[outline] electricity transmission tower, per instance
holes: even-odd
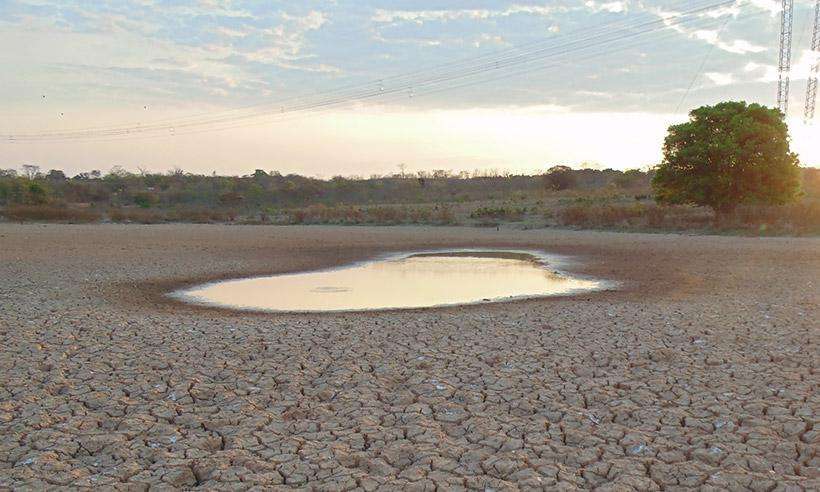
[[[793,0],[782,0],[781,23],[779,63],[778,71],[779,75],[777,100],[778,108],[786,115],[788,111],[789,93],[789,74],[791,62],[792,31],[793,21]]]
[[[820,68],[820,0],[816,0],[815,14],[811,48],[812,52],[818,57],[813,66],[808,79],[804,115],[805,122],[809,123],[814,117],[817,92],[818,76],[818,71]]]

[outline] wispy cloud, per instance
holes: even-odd
[[[729,53],[738,54],[759,53],[767,51],[767,47],[755,44],[745,39],[735,39],[731,41],[724,41],[721,37],[721,31],[717,29],[704,29],[692,28],[675,21],[680,18],[680,12],[665,10],[661,8],[652,8],[651,11],[661,18],[667,27],[686,36],[691,39],[703,41]],[[730,9],[722,11],[721,15],[735,15],[735,11]],[[707,17],[716,15],[714,11],[712,14],[706,13],[700,14]]]
[[[553,7],[537,5],[523,5],[516,4],[500,9],[447,9],[425,10],[395,10],[377,9],[370,19],[377,23],[410,22],[421,24],[425,22],[442,22],[466,19],[471,20],[483,20],[502,17],[507,17],[519,14],[543,16],[548,16],[556,12],[566,11],[565,7]]]
[[[262,29],[253,28],[247,35],[254,35],[257,39],[257,47],[253,49],[244,49],[234,46],[236,54],[255,62],[277,64],[286,68],[299,68],[292,61],[308,58],[304,52],[307,32],[318,30],[328,21],[324,13],[316,11],[312,11],[304,15],[298,16],[285,13],[281,15],[282,22],[275,27]]]
[[[809,50],[803,50],[797,54],[796,52],[789,74],[791,80],[806,80],[810,76],[812,68],[820,58],[820,54]],[[752,62],[748,62],[744,67],[745,72],[756,75],[755,81],[769,83],[778,80],[778,67],[773,64],[769,64]]]
[[[729,73],[711,72],[707,72],[703,75],[717,86],[724,86],[732,84],[735,80],[733,74]]]
[[[629,5],[627,1],[604,1],[588,0],[583,3],[586,7],[594,12],[602,12],[619,13],[627,11]]]
[[[598,109],[627,104],[664,110],[671,92],[680,88],[713,45],[704,79],[711,88],[754,82],[761,86],[754,91],[763,101],[771,91],[763,86],[773,80],[779,0],[739,0],[733,5],[702,12],[682,25],[675,22],[677,9],[691,9],[679,0],[483,0],[479,2],[381,2],[374,0],[346,0],[262,3],[250,0],[136,0],[128,2],[88,2],[84,0],[0,0],[0,43],[8,49],[0,50],[0,89],[9,100],[25,100],[39,81],[58,82],[67,94],[98,94],[101,100],[130,91],[137,96],[213,95],[219,104],[243,104],[269,94],[293,94],[334,89],[340,85],[371,82],[393,74],[411,73],[517,46],[560,46],[563,39],[582,40],[586,33],[613,32],[612,22],[645,23],[647,19],[660,19],[668,29],[636,37],[641,47],[586,48],[578,61],[569,53],[556,57],[533,58],[527,75],[428,98],[415,98],[413,103],[453,107],[469,106],[479,99],[485,104],[537,104],[559,101],[566,106]],[[794,77],[799,79],[810,62],[796,36]],[[796,0],[797,19],[811,14],[812,0]]]

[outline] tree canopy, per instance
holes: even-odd
[[[549,169],[547,174],[544,175],[545,186],[550,190],[559,191],[571,188],[575,186],[578,181],[574,172],[570,167],[562,165],[557,165]]]
[[[788,130],[781,112],[761,105],[742,102],[723,102],[713,106],[703,106],[692,111],[688,122],[670,127],[663,148],[663,162],[657,167],[653,182],[657,202],[673,204],[689,203],[708,206],[719,213],[728,213],[740,204],[785,204],[798,197],[800,178],[798,158],[789,148]]]

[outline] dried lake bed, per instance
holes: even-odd
[[[0,225],[0,488],[104,487],[137,491],[157,487],[241,490],[253,488],[362,489],[465,489],[760,490],[818,490],[818,364],[820,239],[706,237],[541,230],[519,231],[424,227],[332,227],[48,225]],[[245,313],[169,300],[166,293],[218,280],[325,269],[401,251],[457,248],[534,249],[572,259],[561,268],[569,274],[618,282],[618,289],[564,296],[422,310],[321,314]]]

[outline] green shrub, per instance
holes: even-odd
[[[30,181],[26,187],[27,197],[26,202],[32,205],[42,205],[48,202],[48,192],[45,186],[39,182],[35,181]]]
[[[521,220],[525,214],[526,209],[522,207],[514,208],[501,206],[497,207],[481,207],[475,210],[470,214],[470,218],[477,219],[517,220]]]
[[[134,203],[138,206],[145,209],[149,208],[157,202],[157,198],[154,194],[146,192],[141,192],[135,194],[133,198]]]

